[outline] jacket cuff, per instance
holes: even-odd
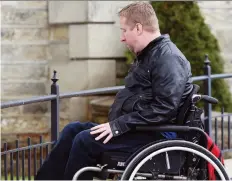
[[[117,120],[113,121],[110,121],[109,124],[110,125],[113,136],[114,137],[118,136],[122,134],[121,131],[119,124]]]
[[[119,121],[121,120],[117,119],[113,121],[108,122],[110,123],[109,124],[111,128],[112,134],[113,132],[113,137],[119,136],[128,131],[129,129],[125,122],[123,121]]]

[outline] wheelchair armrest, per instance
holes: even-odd
[[[166,125],[162,126],[136,126],[135,129],[139,131],[160,131],[160,132],[164,131],[167,132],[165,131],[176,132],[186,132],[190,131],[190,127],[188,126],[179,126],[169,125]]]
[[[170,124],[162,125],[150,125],[143,123],[145,124],[131,123],[127,123],[127,124],[132,130],[141,131],[150,131],[167,132],[189,132],[193,131],[198,132],[206,138],[207,138],[208,134],[203,130],[197,127],[186,126],[182,126]]]
[[[137,131],[158,131],[162,132],[162,131],[179,132],[189,132],[191,128],[188,126],[181,126],[170,124],[169,126],[168,124],[164,125],[151,125],[143,124],[131,123],[126,124],[132,129],[135,129]]]

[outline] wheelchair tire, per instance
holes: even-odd
[[[224,167],[218,159],[210,152],[206,149],[201,146],[188,141],[180,140],[167,140],[169,141],[164,141],[150,146],[145,149],[135,156],[132,160],[128,165],[122,175],[121,180],[133,180],[134,176],[146,161],[159,154],[162,153],[175,150],[188,151],[186,152],[194,153],[207,161],[213,165],[215,169],[218,173],[221,178],[221,180],[230,180],[228,175],[226,172]]]

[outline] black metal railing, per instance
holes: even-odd
[[[19,177],[24,179],[26,174],[28,180],[31,180],[31,174],[35,175],[38,169],[41,165],[55,142],[58,138],[59,134],[59,111],[60,99],[70,98],[74,97],[93,96],[99,96],[114,95],[120,90],[124,88],[124,86],[119,86],[103,88],[66,93],[59,94],[59,87],[57,83],[56,71],[55,70],[52,79],[51,94],[38,97],[34,97],[30,99],[14,101],[10,101],[5,103],[1,103],[1,109],[24,105],[28,104],[44,102],[51,101],[51,135],[50,142],[42,143],[42,137],[41,135],[39,144],[31,145],[31,140],[32,139],[28,138],[28,146],[19,148],[19,142],[20,141],[16,140],[16,149],[7,150],[7,143],[4,143],[4,150],[1,154],[1,157],[3,157],[3,166],[0,168],[3,168],[4,178],[1,178],[6,180],[8,179],[13,180],[16,174],[17,181]],[[204,103],[204,118],[205,130],[212,138],[212,131],[213,129],[212,124],[214,124],[215,129],[215,141],[217,144],[220,140],[218,136],[219,133],[218,124],[222,125],[221,126],[221,142],[221,147],[224,152],[228,151],[232,151],[230,140],[231,130],[231,114],[225,115],[223,111],[220,116],[212,117],[212,108],[211,104]],[[214,79],[219,79],[232,78],[232,74],[217,74],[211,75],[211,69],[210,62],[207,55],[206,55],[204,63],[204,74],[206,75],[193,77],[193,81],[203,81],[204,94],[211,96],[211,88],[212,90],[211,81]],[[224,137],[225,133],[224,126],[225,121],[225,117],[228,117],[227,124],[227,128],[228,142],[225,148],[225,141]],[[28,164],[27,173],[25,170],[26,152],[27,154],[27,166]],[[10,154],[10,168],[8,171],[8,158],[8,154]],[[31,166],[33,160],[33,171]],[[16,155],[14,160],[13,154],[17,154]],[[40,157],[38,162],[37,155]],[[39,154],[37,153],[37,149],[39,149]],[[14,174],[14,165],[16,173]],[[45,155],[43,155],[44,151],[45,146]],[[21,161],[19,161],[20,155],[21,157]],[[219,117],[221,122],[219,123]],[[19,175],[21,172],[21,177]],[[31,160],[32,155],[33,159]],[[21,164],[21,167],[18,166]],[[10,171],[10,175],[8,174]]]
[[[224,113],[224,109],[222,108],[220,115],[217,115],[212,118],[212,132],[214,132],[214,136],[213,139],[217,145],[221,148],[222,152],[227,152],[232,151],[231,135],[232,127],[231,128],[232,113]]]

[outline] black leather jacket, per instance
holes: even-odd
[[[183,104],[184,100],[191,91],[193,87],[191,77],[192,76],[191,71],[190,63],[172,41],[170,40],[169,35],[162,35],[149,43],[139,54],[133,64],[128,74],[125,78],[125,88],[117,93],[115,100],[110,109],[108,119],[114,137],[122,134],[130,130],[130,127],[126,123],[145,124],[150,124],[155,125],[174,122],[180,106]]]

